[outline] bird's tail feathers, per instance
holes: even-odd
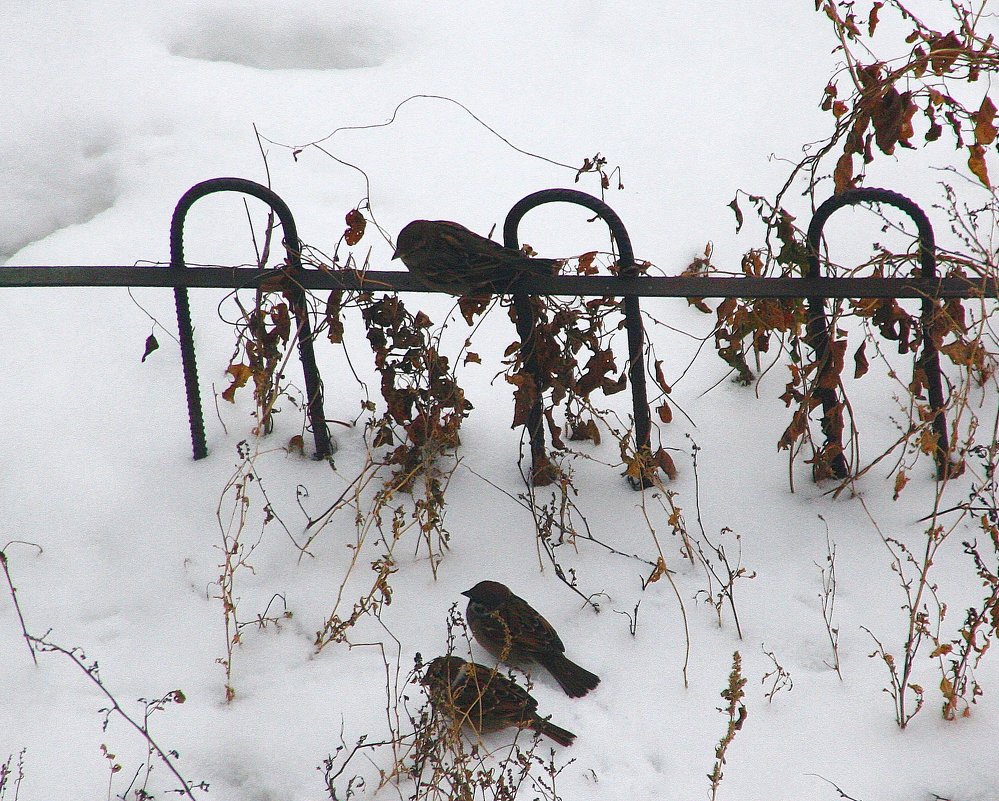
[[[549,671],[569,697],[582,697],[595,688],[600,683],[600,678],[596,675],[576,664],[561,654],[552,654],[542,661],[543,666]]]
[[[550,722],[550,721],[538,717],[531,723],[530,728],[542,735],[546,736],[558,744],[564,746],[571,746],[576,738],[575,734]]]

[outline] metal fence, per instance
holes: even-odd
[[[937,275],[935,240],[929,220],[916,204],[895,191],[863,187],[831,197],[815,211],[807,231],[809,270],[801,278],[719,277],[655,277],[639,273],[628,233],[619,216],[604,201],[574,189],[548,189],[529,195],[514,205],[506,217],[503,230],[505,246],[518,248],[518,225],[527,213],[540,205],[557,202],[576,204],[591,210],[608,225],[619,254],[617,276],[524,276],[514,286],[513,299],[525,367],[529,371],[538,371],[532,345],[535,320],[530,296],[622,297],[628,342],[636,452],[649,451],[651,431],[643,355],[645,338],[640,305],[641,297],[716,298],[805,298],[808,304],[807,341],[821,365],[829,356],[830,339],[825,300],[844,298],[915,298],[922,299],[923,339],[917,366],[925,372],[940,472],[945,470],[947,431],[939,356],[928,325],[937,299],[999,297],[996,278],[942,278]],[[317,270],[303,267],[297,227],[288,205],[268,187],[242,178],[218,178],[199,183],[185,193],[176,206],[170,225],[170,265],[141,266],[0,266],[0,287],[77,287],[150,286],[174,288],[194,459],[204,458],[207,450],[188,295],[188,289],[277,287],[287,292],[298,327],[298,348],[305,378],[308,414],[318,459],[332,456],[333,447],[324,412],[322,382],[315,360],[314,339],[305,296],[308,290],[361,290],[375,292],[429,292],[404,271]],[[276,269],[209,267],[188,268],[183,257],[183,232],[187,214],[198,199],[217,192],[240,192],[265,201],[281,223],[287,259],[284,267]],[[917,226],[921,276],[909,278],[823,278],[819,250],[823,227],[835,210],[860,203],[887,203],[905,212]],[[835,390],[819,388],[815,391],[823,406],[823,432],[836,455],[831,466],[836,477],[846,477],[849,468],[842,453],[841,433],[826,425],[840,400]],[[534,467],[545,460],[542,399],[537,397],[526,422]]]

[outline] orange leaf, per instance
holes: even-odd
[[[834,171],[834,193],[838,194],[850,189],[854,188],[853,171],[853,158],[852,153],[845,152],[840,156]]]
[[[223,399],[231,403],[235,402],[234,397],[236,390],[244,386],[252,376],[252,370],[249,366],[242,364],[237,364],[228,366],[226,373],[232,376],[233,380],[231,384],[222,394]]]
[[[984,148],[981,144],[976,144],[969,147],[970,154],[968,162],[969,168],[972,172],[981,182],[986,187],[991,189],[991,184],[989,178]]]
[[[581,275],[592,275],[597,273],[597,269],[593,264],[594,261],[597,255],[597,251],[590,251],[579,256],[577,272]]]
[[[983,100],[979,111],[972,115],[975,122],[975,135],[976,143],[980,145],[985,146],[992,144],[996,139],[999,132],[994,123],[997,110],[990,98],[987,95]]]
[[[655,463],[660,467],[670,480],[675,480],[677,475],[675,464],[667,451],[660,447],[654,456]]]
[[[673,420],[673,414],[671,408],[665,401],[656,410],[663,423],[668,424]]]
[[[352,246],[358,243],[363,236],[366,226],[366,221],[363,215],[357,209],[353,209],[345,215],[345,220],[348,226],[344,233],[344,240],[348,246]]]
[[[909,481],[907,474],[901,469],[897,474],[895,479],[893,500],[897,500],[901,492]]]

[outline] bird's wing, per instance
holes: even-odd
[[[565,648],[559,636],[551,624],[525,601],[513,594],[506,604],[506,621],[513,633],[518,647],[527,653],[536,654],[555,652],[563,653]]]

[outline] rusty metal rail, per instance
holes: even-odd
[[[544,190],[526,197],[512,207],[504,225],[504,244],[517,247],[517,226],[525,214],[543,203],[566,202],[589,208],[608,225],[619,252],[619,276],[525,276],[515,286],[514,303],[526,370],[537,370],[531,351],[534,321],[529,296],[623,297],[629,345],[629,375],[634,409],[636,452],[650,447],[650,428],[643,359],[644,332],[638,298],[800,298],[809,300],[808,341],[820,361],[828,358],[829,336],[823,303],[830,298],[911,298],[923,301],[924,330],[938,298],[999,298],[999,282],[994,278],[941,278],[936,276],[934,239],[928,218],[911,200],[888,190],[864,188],[834,196],[817,209],[808,230],[809,275],[799,278],[657,276],[637,275],[629,235],[617,214],[599,199],[571,189]],[[194,456],[197,460],[207,455],[187,290],[199,288],[231,289],[280,288],[289,293],[299,329],[299,352],[306,380],[309,418],[315,440],[316,458],[328,458],[333,450],[323,410],[323,389],[313,353],[313,338],[304,292],[312,290],[363,290],[377,292],[429,292],[407,272],[305,269],[300,259],[301,247],[291,212],[283,200],[267,187],[241,178],[217,178],[194,185],[179,201],[171,221],[171,263],[118,266],[0,266],[0,287],[163,287],[175,290]],[[283,269],[265,269],[186,265],[183,256],[183,226],[188,211],[199,198],[224,190],[253,195],[268,204],[282,223],[287,260]],[[838,208],[867,202],[895,205],[917,222],[921,269],[919,278],[822,278],[818,254],[823,225]],[[932,339],[925,333],[918,365],[928,374],[934,430],[939,434],[938,469],[945,474],[946,424],[938,355]],[[822,395],[826,441],[839,449],[832,468],[840,478],[848,474],[839,434],[825,425],[841,401],[831,389]],[[534,469],[546,459],[540,395],[527,423]]]

